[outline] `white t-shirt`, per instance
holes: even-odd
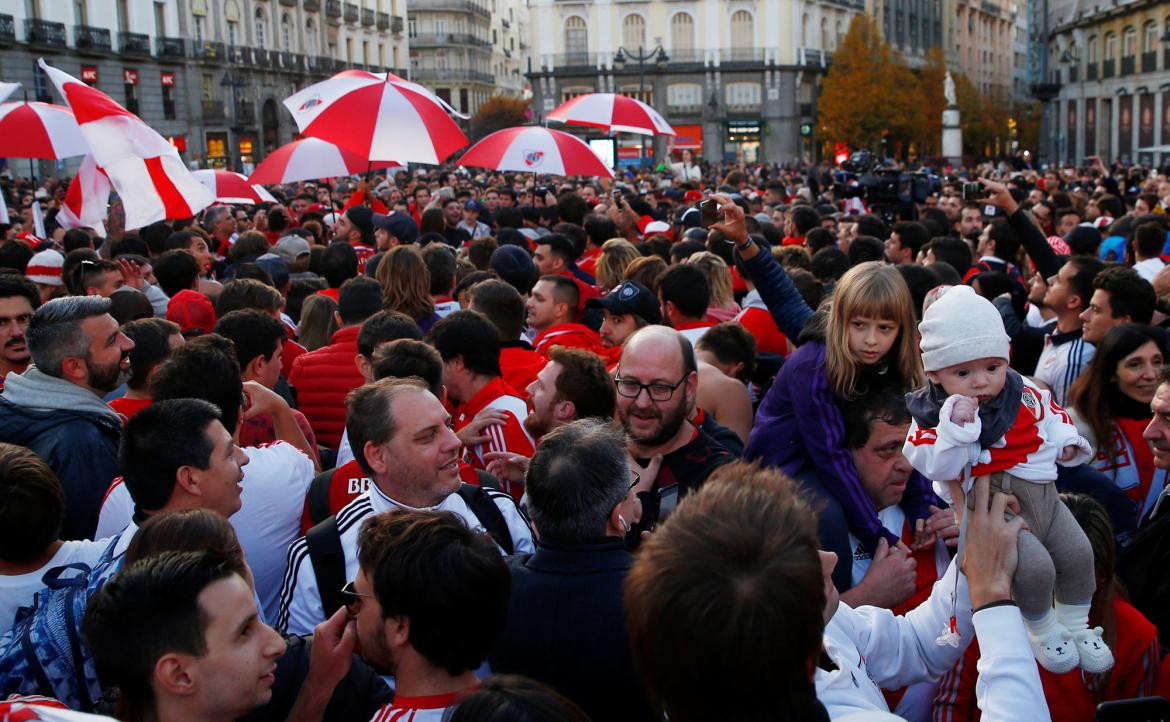
[[[250,462],[243,469],[241,508],[230,520],[236,532],[254,577],[265,619],[274,619],[277,613],[280,589],[285,572],[288,547],[299,535],[306,494],[314,475],[314,468],[311,460],[291,444],[278,442],[258,447],[245,447]],[[133,517],[133,502],[124,484],[119,481],[108,493],[99,517],[99,529],[104,524],[115,524],[114,515],[121,516],[120,532]]]
[[[37,592],[45,587],[42,579],[46,572],[55,567],[77,562],[84,563],[92,567],[110,543],[104,539],[97,541],[65,541],[48,562],[37,570],[17,575],[0,575],[0,634],[7,632],[13,626],[17,609],[31,605]],[[67,572],[65,576],[72,576],[74,572]]]

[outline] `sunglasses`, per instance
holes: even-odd
[[[350,581],[342,587],[340,591],[346,599],[344,605],[347,611],[351,616],[355,616],[360,609],[363,598],[376,598],[371,594],[364,594],[357,592],[353,581]]]

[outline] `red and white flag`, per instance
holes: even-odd
[[[86,154],[67,191],[64,204],[59,210],[56,219],[59,225],[65,229],[80,228],[92,228],[99,237],[106,237],[105,222],[108,212],[108,203],[111,190],[111,183],[106,173],[97,164],[92,154]]]
[[[191,217],[214,201],[214,195],[191,174],[172,145],[162,136],[107,95],[60,70],[50,66],[41,59],[39,63],[70,107],[96,162],[106,173],[125,207],[125,230],[132,230],[161,220]]]

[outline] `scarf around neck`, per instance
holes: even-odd
[[[982,448],[987,448],[1004,436],[1014,423],[1018,412],[1024,386],[1022,377],[1014,370],[1008,369],[1003,390],[991,401],[979,404],[979,415],[981,422],[981,430],[979,443]],[[926,387],[907,394],[906,399],[908,410],[921,428],[934,428],[938,426],[941,407],[949,396],[943,388],[929,380]]]

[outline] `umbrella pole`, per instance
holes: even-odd
[[[30,181],[35,187],[36,178],[35,180],[34,161],[30,156],[29,160],[30,172]],[[27,105],[28,101],[27,95],[28,97],[27,89],[24,89],[23,92],[24,101]]]

